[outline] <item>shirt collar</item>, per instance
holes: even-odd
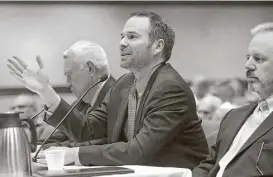
[[[138,94],[138,98],[142,97],[143,94],[146,88],[147,84],[150,79],[150,78],[155,71],[160,65],[161,64],[163,63],[161,61],[160,63],[156,63],[149,69],[145,72],[143,72],[141,73],[139,78],[135,81],[136,83],[136,89]]]

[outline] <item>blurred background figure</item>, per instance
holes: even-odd
[[[212,118],[212,120],[217,121],[221,121],[225,114],[230,111],[230,110],[239,106],[240,105],[235,104],[234,101],[236,96],[235,95],[235,91],[233,87],[231,86],[231,82],[228,78],[227,80],[216,81],[210,88],[210,89],[209,93],[221,99],[222,103],[214,113],[214,115]]]
[[[223,102],[220,98],[211,94],[207,94],[200,100],[197,106],[197,112],[198,116],[204,120],[211,120],[213,117],[215,112],[220,106]]]
[[[192,91],[194,94],[196,100],[196,104],[198,105],[200,100],[207,94],[209,90],[212,83],[209,79],[202,75],[199,75],[195,77],[191,82],[189,80],[188,83],[191,83],[190,87]]]
[[[22,112],[19,117],[22,119],[29,119],[34,115],[40,111],[42,110],[41,105],[38,105],[34,95],[28,94],[22,94],[18,95],[13,99],[12,104],[10,108],[10,111],[15,112]],[[38,144],[41,144],[44,139],[54,130],[54,127],[50,125],[43,121],[44,114],[43,113],[32,119],[32,120],[36,126],[37,136],[37,140]],[[59,131],[58,131],[54,133],[54,135],[49,139],[48,143],[63,141],[68,139],[65,134]],[[26,133],[28,137],[29,139],[30,137],[30,133],[28,128],[25,128]]]
[[[216,141],[217,136],[220,122],[219,120],[212,120],[217,110],[221,105],[223,102],[220,98],[209,93],[208,92],[199,102],[197,108],[197,112],[198,116],[202,119],[202,126],[209,146],[213,145]]]
[[[20,94],[13,99],[12,104],[10,108],[10,111],[15,112],[23,112],[20,114],[20,118],[23,119],[27,119],[31,117],[36,113],[37,113],[38,106],[36,102],[36,101],[32,95],[22,94]],[[41,120],[36,118],[35,121],[35,123],[40,121]]]

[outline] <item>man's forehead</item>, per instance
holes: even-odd
[[[262,32],[255,35],[250,42],[250,43],[248,48],[249,52],[261,52],[265,54],[273,54],[273,32]]]
[[[69,49],[65,51],[63,55],[64,61],[66,65],[70,65],[77,64],[80,56],[76,54],[73,50]]]
[[[126,23],[122,32],[123,33],[130,33],[128,32],[137,33],[142,33],[147,32],[145,33],[149,32],[150,22],[149,23],[149,18],[145,17],[131,17]]]
[[[69,56],[73,55],[74,52],[73,51],[70,47],[69,49],[65,50],[63,54],[63,56],[65,59],[71,57]]]

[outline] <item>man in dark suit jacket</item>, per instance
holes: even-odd
[[[90,105],[90,103],[85,103],[87,102],[82,101],[76,106],[75,110],[76,114],[82,114],[82,116],[84,116],[97,107],[101,104],[104,98],[110,89],[113,85],[115,81],[115,80],[111,75],[107,80],[104,85],[99,92],[93,106]],[[107,140],[106,138],[101,138],[97,139],[94,139],[90,141],[79,142],[77,141],[72,140],[68,140],[61,142],[47,143],[44,147],[43,149],[46,149],[50,147],[62,146],[69,147],[74,147],[85,146],[95,144],[104,144],[108,141]],[[70,108],[71,107],[67,107],[67,110],[64,110],[64,112],[68,112]],[[66,103],[63,99],[63,103],[67,105],[69,103]],[[75,102],[71,104],[72,107],[75,103]],[[53,115],[51,116],[54,116],[54,112]]]
[[[175,34],[171,27],[156,14],[143,12],[134,14],[127,22],[121,34],[120,48],[121,58],[121,67],[128,69],[132,73],[126,74],[118,79],[108,93],[100,107],[93,110],[85,117],[74,112],[66,119],[60,127],[70,138],[76,141],[87,141],[91,139],[95,139],[107,137],[107,143],[103,145],[98,145],[84,146],[77,148],[66,148],[66,163],[76,162],[76,164],[91,165],[116,165],[131,164],[165,166],[182,167],[192,169],[200,163],[208,154],[208,147],[203,130],[201,126],[201,122],[196,113],[196,103],[192,92],[186,83],[170,64],[165,64],[171,58],[171,53],[174,43]],[[55,116],[49,117],[46,121],[54,125],[58,123],[69,105],[64,104],[49,88],[43,96],[52,100],[47,101],[49,105],[52,104],[57,106],[54,112]]]
[[[64,61],[64,73],[67,78],[67,84],[71,91],[77,99],[92,85],[96,82],[97,78],[101,78],[101,75],[110,73],[108,63],[108,59],[104,51],[101,46],[93,42],[88,41],[84,40],[80,40],[75,43],[65,51],[63,55]],[[99,106],[111,87],[114,84],[115,80],[111,75],[108,79],[97,87],[93,88],[83,99],[77,106],[75,110],[75,114],[83,114],[83,116],[89,112],[93,109]],[[79,142],[70,139],[66,141],[55,142],[46,144],[43,149],[53,146],[58,146],[75,147],[93,144],[102,144],[106,143],[106,138],[98,139],[93,141]],[[52,106],[46,112],[45,116],[47,117],[52,114],[55,116],[53,112],[51,112]],[[71,107],[67,107],[67,110],[64,110],[64,112],[68,112]],[[62,102],[67,105],[69,104],[63,100]],[[72,105],[76,104],[74,102]]]
[[[193,177],[246,177],[272,174],[273,170],[273,116],[272,112],[273,108],[273,39],[273,23],[267,23],[256,26],[252,31],[253,37],[248,48],[247,60],[245,65],[248,84],[250,90],[259,94],[261,99],[258,103],[253,103],[249,105],[229,111],[225,116],[221,122],[216,144],[211,147],[211,154],[198,167],[193,170]]]

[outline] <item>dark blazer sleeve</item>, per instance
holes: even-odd
[[[71,113],[64,121],[59,128],[62,132],[65,132],[68,137],[72,140],[76,141],[77,142],[89,141],[95,139],[101,138],[105,138],[107,135],[107,109],[109,94],[110,90],[106,96],[105,96],[104,100],[100,106],[92,111],[92,114],[84,114],[79,111],[75,108]],[[45,120],[48,123],[56,127],[59,122],[63,118],[70,108],[70,105],[63,100],[62,100],[57,108],[49,118]]]
[[[57,142],[45,144],[43,149],[46,149],[52,147],[64,146],[65,147],[77,147],[84,146],[95,145],[99,145],[106,144],[107,142],[107,138],[105,137],[103,138],[101,138],[88,141],[80,142],[76,142],[72,140],[62,141],[64,142]]]
[[[220,124],[219,132],[217,136],[217,140],[215,144],[210,147],[210,153],[207,158],[198,165],[192,172],[192,177],[207,177],[212,168],[215,166],[217,157],[218,150],[219,144],[219,135],[222,133],[220,132],[223,121],[225,120],[228,115],[232,110],[230,110],[223,118]]]
[[[216,145],[212,145],[210,149],[210,153],[207,158],[198,165],[192,172],[192,177],[207,177],[210,171],[214,166],[216,162],[216,155],[217,157],[216,150]]]
[[[153,91],[152,96],[149,100],[148,111],[145,115],[143,126],[134,138],[127,142],[116,142],[111,144],[101,145],[96,145],[80,147],[79,152],[79,160],[84,165],[108,165],[143,164],[148,161],[163,147],[173,140],[181,128],[182,123],[187,116],[188,110],[188,100],[186,92],[182,88],[182,87],[173,81],[169,80],[161,83]]]

